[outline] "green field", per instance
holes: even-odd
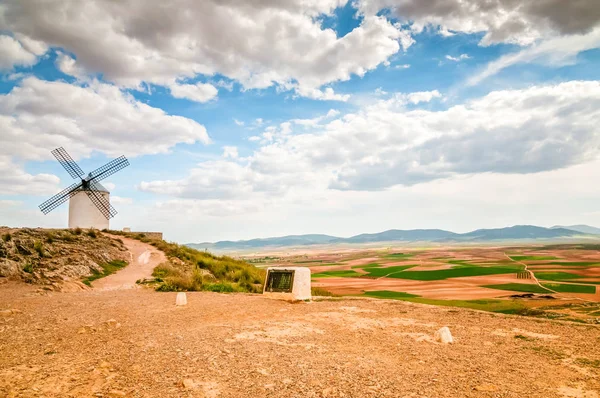
[[[373,277],[380,277],[387,276],[394,277],[389,274],[397,273],[416,266],[416,265],[412,264],[414,265],[396,266],[388,267],[384,268],[377,266],[362,267],[363,270],[367,272],[366,276]]]
[[[571,284],[551,283],[543,283],[542,285],[557,292],[572,293],[579,293],[596,294],[596,286],[586,285]]]
[[[542,265],[551,265],[570,266],[600,266],[600,263],[596,262],[549,262]]]
[[[538,279],[552,281],[560,281],[576,279],[585,279],[585,277],[580,275],[570,273],[562,272],[535,272],[535,275]]]
[[[481,286],[482,287],[501,290],[521,292],[532,293],[547,294],[552,292],[539,286],[534,284],[509,283],[506,284],[488,285]]]
[[[559,258],[552,256],[540,256],[530,255],[532,256],[524,255],[511,255],[513,256],[509,256],[512,260],[517,261],[535,261],[552,260],[556,260]]]
[[[394,278],[426,281],[441,280],[450,278],[502,274],[514,273],[523,269],[523,267],[519,265],[514,266],[496,267],[480,267],[476,266],[468,267],[458,267],[444,270],[422,271],[405,271],[388,276]]]
[[[429,299],[403,292],[383,291],[370,291],[363,294],[365,296],[386,299],[393,299],[431,305],[454,307],[468,308],[485,311],[505,313],[519,313],[527,308],[522,303],[516,300],[497,300],[493,299],[469,300],[451,300]]]
[[[357,271],[347,270],[338,270],[334,271],[327,271],[319,273],[312,274],[311,277],[314,278],[318,278],[339,277],[358,277],[362,275],[362,274],[355,272]]]

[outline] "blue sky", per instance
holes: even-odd
[[[96,0],[75,5],[58,0],[36,5],[16,2],[0,4],[0,225],[64,227],[67,221],[67,205],[44,217],[36,206],[72,182],[70,177],[52,157],[49,151],[63,145],[88,172],[125,153],[132,165],[106,180],[117,214],[110,226],[163,231],[167,239],[190,242],[308,233],[326,233],[343,236],[395,228],[442,228],[457,231],[520,224],[600,224],[600,193],[588,183],[600,176],[598,154],[600,147],[600,7],[593,1],[558,6],[504,1],[484,10],[477,1],[424,2],[387,0],[262,2],[258,3],[182,2],[179,8],[156,9],[135,0],[112,7],[108,1]]]

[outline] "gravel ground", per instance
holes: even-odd
[[[421,305],[389,300],[359,299],[338,299],[293,304],[248,294],[188,293],[188,306],[175,307],[175,293],[160,293],[145,289],[37,294],[32,287],[17,282],[0,283],[0,396],[53,397],[351,397],[600,397],[600,327]],[[433,335],[441,326],[449,326],[456,343],[447,345],[435,342]]]

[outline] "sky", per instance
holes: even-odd
[[[261,0],[245,2],[226,0],[148,2],[144,0],[26,1],[8,0],[0,3],[0,225],[59,228],[67,226],[67,204],[44,216],[37,205],[74,182],[49,151],[62,145],[86,173],[123,154],[132,164],[102,182],[111,192],[111,203],[119,212],[111,221],[111,228],[164,232],[165,239],[180,242],[231,240],[309,233],[324,233],[343,237],[392,229],[439,228],[457,232],[522,224],[542,225],[600,224],[600,2],[593,0],[352,0]]]

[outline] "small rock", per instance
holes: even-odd
[[[114,319],[110,319],[104,322],[108,327],[114,327],[119,323]]]
[[[126,396],[126,393],[122,391],[118,390],[111,390],[108,394],[109,397],[122,397]]]
[[[434,338],[435,340],[444,344],[449,344],[454,342],[454,340],[449,328],[445,326],[435,332]]]
[[[187,305],[187,300],[186,293],[184,292],[178,292],[176,298],[176,305],[178,306],[182,306]]]
[[[193,389],[196,387],[196,383],[191,379],[183,379],[182,382],[183,387],[187,389]]]
[[[0,310],[0,317],[8,317],[16,314],[20,314],[23,312],[17,309],[7,309],[5,310]]]

